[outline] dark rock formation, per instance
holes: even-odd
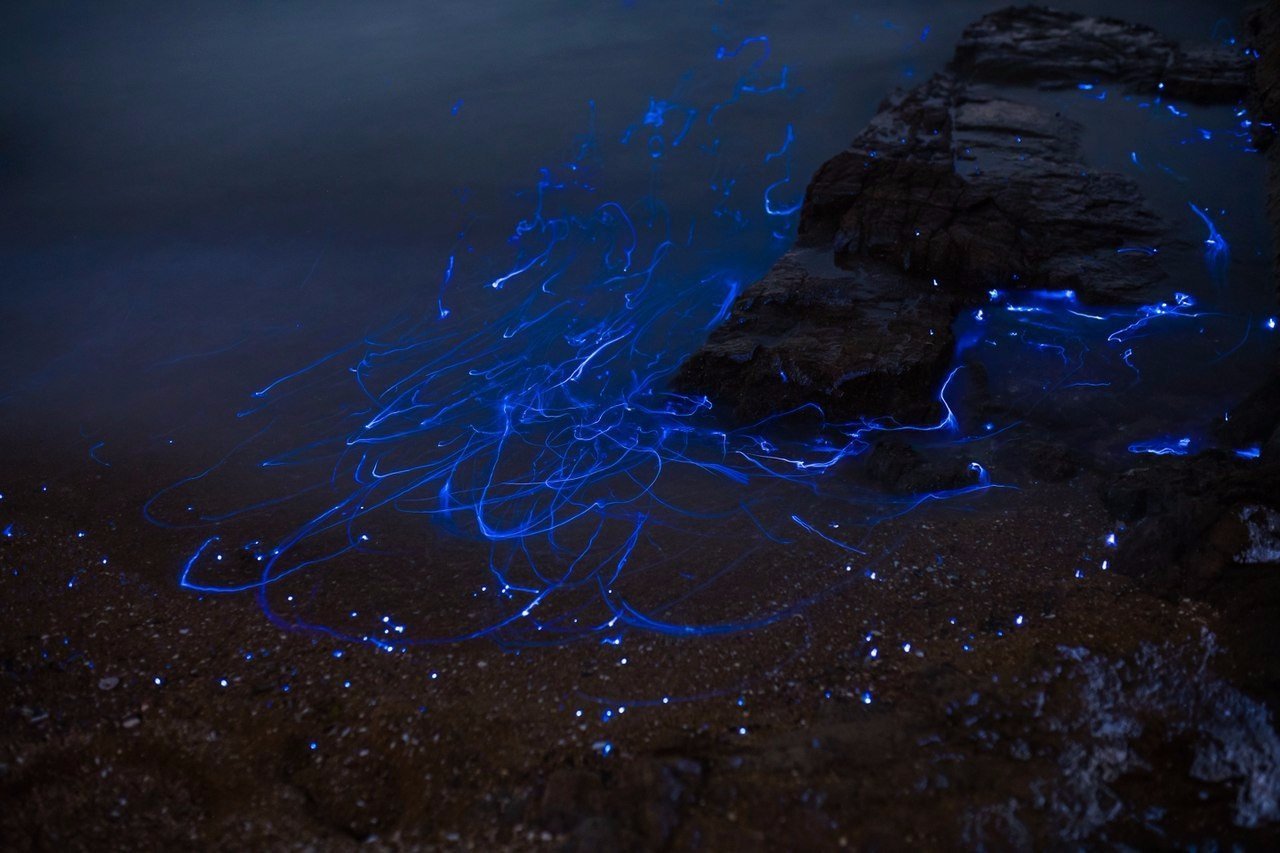
[[[1214,603],[1226,616],[1236,634],[1227,638],[1252,649],[1259,664],[1246,674],[1250,688],[1276,701],[1280,698],[1280,633],[1274,630],[1280,615],[1280,364],[1269,378],[1231,411],[1231,417],[1212,426],[1214,437],[1225,447],[1255,449],[1258,459],[1242,459],[1232,453],[1216,451],[1185,457],[1156,457],[1118,476],[1104,488],[1103,501],[1114,517],[1128,525],[1113,563],[1119,571],[1142,580],[1145,587],[1171,597],[1194,597]],[[1270,212],[1280,250],[1280,146],[1274,145],[1275,127],[1271,117],[1280,116],[1280,4],[1272,2],[1256,9],[1248,23],[1249,37],[1262,54],[1256,66],[1252,102],[1254,143],[1268,155]],[[1280,257],[1275,268],[1280,285]]]
[[[1143,202],[1134,183],[1118,175],[1092,172],[1081,161],[1079,125],[1044,109],[1006,97],[987,86],[961,85],[945,74],[889,103],[849,150],[828,161],[817,173],[808,192],[799,232],[803,245],[830,245],[838,265],[852,270],[870,258],[893,264],[919,291],[936,280],[949,291],[974,298],[991,288],[1073,289],[1096,301],[1128,301],[1151,295],[1164,277],[1157,259],[1140,253],[1116,254],[1118,247],[1156,242],[1165,231],[1160,220]]]
[[[1269,378],[1232,409],[1230,420],[1218,421],[1215,425],[1215,436],[1223,446],[1236,448],[1257,447],[1280,453],[1280,364]]]
[[[909,445],[896,440],[889,440],[877,444],[869,454],[866,463],[866,474],[873,483],[886,491],[904,494],[921,494],[956,489],[971,485],[974,481],[974,474],[966,461],[959,459],[938,459],[925,457]]]
[[[1247,21],[1248,38],[1261,54],[1255,65],[1255,82],[1252,102],[1253,114],[1251,128],[1256,146],[1265,152],[1268,160],[1270,176],[1268,188],[1270,217],[1276,236],[1272,246],[1276,252],[1274,270],[1278,292],[1280,289],[1280,145],[1275,144],[1277,130],[1280,126],[1280,3],[1266,2],[1257,7]]]
[[[1037,481],[1052,483],[1068,481],[1085,468],[1090,460],[1087,454],[1062,443],[1035,438],[1023,441],[1013,441],[1002,447],[999,459],[1001,469],[1020,472]]]
[[[1274,460],[1243,461],[1223,452],[1211,452],[1192,457],[1153,458],[1149,463],[1130,469],[1109,484],[1103,494],[1104,502],[1114,518],[1131,525],[1121,540],[1115,564],[1120,572],[1139,577],[1153,590],[1174,595],[1204,595],[1229,572],[1246,563],[1239,558],[1247,549],[1249,539],[1244,517],[1246,510],[1260,508],[1280,511],[1280,468]]]
[[[1151,28],[1115,19],[1090,17],[1043,8],[1026,7],[1006,9],[990,14],[967,29],[951,67],[961,78],[1023,86],[1036,85],[1059,87],[1090,83],[1117,84],[1138,92],[1155,92],[1163,83],[1163,91],[1171,97],[1210,103],[1233,102],[1247,95],[1250,84],[1248,68],[1235,53],[1214,47],[1184,50]]]
[[[1192,597],[1212,604],[1223,617],[1223,639],[1238,649],[1247,650],[1252,663],[1240,675],[1243,687],[1274,704],[1280,701],[1280,632],[1276,631],[1280,609],[1280,446],[1267,447],[1261,459],[1245,461],[1218,451],[1191,457],[1161,457],[1126,472],[1108,485],[1102,498],[1114,517],[1127,524],[1112,562],[1115,569],[1140,581],[1145,589],[1174,599]]]
[[[948,295],[914,289],[899,273],[883,264],[863,264],[851,274],[834,268],[824,254],[803,249],[790,252],[736,302],[727,320],[683,367],[682,382],[693,389],[714,389],[715,398],[730,401],[736,419],[751,420],[810,403],[821,405],[828,416],[853,416],[864,412],[887,411],[909,418],[930,418],[936,414],[935,390],[955,348],[951,332],[952,300]]]
[[[682,368],[676,386],[729,404],[738,419],[751,419],[806,403],[817,403],[832,418],[892,415],[904,420],[937,415],[936,392],[952,359],[953,340],[947,326],[961,306],[978,300],[989,288],[1070,290],[1095,303],[1128,303],[1149,298],[1165,277],[1159,256],[1116,252],[1124,246],[1170,241],[1165,224],[1143,203],[1134,184],[1121,176],[1091,171],[1082,161],[1079,126],[1000,84],[1065,87],[1085,82],[1168,92],[1204,100],[1236,100],[1246,92],[1249,71],[1241,56],[1215,50],[1184,51],[1146,27],[1031,7],[993,13],[967,29],[950,67],[919,87],[889,98],[851,147],[821,166],[807,190],[797,237],[803,252],[791,252],[736,301],[728,318]]]
[[[1257,449],[1260,459],[1242,460],[1230,454],[1207,453],[1185,458],[1159,458],[1126,472],[1106,487],[1104,499],[1114,516],[1133,525],[1116,565],[1170,595],[1219,596],[1222,584],[1250,573],[1238,558],[1247,540],[1247,513],[1280,511],[1280,365],[1273,375],[1231,411],[1231,419],[1214,424],[1213,434],[1225,447]],[[1280,4],[1270,3],[1258,8],[1248,20],[1249,35],[1262,57],[1255,67],[1255,88],[1253,98],[1255,141],[1266,151],[1269,161],[1272,222],[1280,241],[1280,147],[1273,143],[1275,132],[1270,117],[1280,115]],[[1267,602],[1280,611],[1280,583],[1272,566],[1262,578],[1265,583],[1252,591],[1257,605]]]

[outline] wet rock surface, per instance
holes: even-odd
[[[1074,290],[1092,301],[1115,302],[1149,297],[1165,276],[1157,259],[1142,252],[1117,254],[1117,248],[1146,245],[1160,238],[1164,229],[1158,217],[1142,201],[1134,183],[1118,175],[1092,172],[1081,160],[1078,124],[993,87],[959,83],[953,75],[944,75],[892,102],[850,149],[822,166],[808,190],[799,240],[809,246],[830,243],[837,265],[850,269],[873,258],[891,263],[918,293],[934,287],[973,301],[992,288]]]
[[[1141,578],[1152,590],[1177,595],[1204,595],[1241,565],[1239,557],[1248,544],[1247,531],[1239,516],[1245,507],[1280,507],[1280,468],[1273,459],[1243,460],[1222,452],[1182,458],[1158,458],[1130,469],[1109,483],[1103,500],[1114,517],[1130,526],[1121,544],[1116,562],[1119,571]]]
[[[967,462],[955,457],[948,459],[922,454],[905,442],[889,440],[877,443],[869,453],[865,465],[866,474],[874,485],[889,492],[912,495],[937,492],[962,488],[974,482],[974,474]]]
[[[1253,99],[1258,118],[1252,127],[1255,143],[1266,154],[1269,165],[1269,212],[1276,238],[1272,244],[1276,253],[1274,267],[1278,292],[1280,289],[1280,145],[1276,144],[1277,129],[1280,125],[1280,52],[1275,46],[1280,44],[1280,8],[1274,3],[1261,3],[1254,10],[1246,22],[1249,39],[1260,48],[1261,54],[1255,67]]]
[[[684,365],[681,382],[691,389],[715,389],[715,398],[729,401],[738,420],[752,420],[808,404],[817,404],[828,417],[854,416],[871,411],[892,411],[908,418],[936,418],[939,408],[934,395],[951,361],[955,341],[950,330],[953,302],[947,295],[917,290],[886,264],[864,264],[852,274],[838,270],[817,250],[797,249],[784,256],[765,277],[735,302],[727,320],[713,333],[708,343]]]
[[[805,194],[797,242],[809,259],[802,264],[793,251],[735,301],[731,313],[684,366],[675,384],[727,404],[738,419],[751,419],[803,402],[819,404],[833,418],[890,415],[905,420],[929,411],[955,346],[942,320],[993,289],[1071,291],[1093,304],[1127,304],[1150,299],[1169,277],[1159,254],[1143,250],[1152,243],[1175,244],[1168,227],[1143,199],[1132,180],[1087,167],[1080,149],[1081,127],[1009,85],[1059,87],[1107,83],[1155,92],[1160,83],[1204,100],[1233,103],[1246,93],[1250,72],[1242,57],[1216,49],[1184,51],[1146,27],[1031,7],[993,13],[966,30],[950,68],[922,85],[890,97],[852,145],[819,168]],[[815,256],[826,254],[845,276],[807,274]]]
[[[1280,373],[1274,373],[1231,411],[1227,419],[1204,425],[1225,447],[1241,448],[1241,453],[1211,452],[1184,457],[1155,457],[1112,478],[1103,489],[1103,501],[1114,517],[1130,526],[1118,552],[1117,566],[1154,591],[1171,597],[1194,596],[1211,602],[1232,616],[1233,639],[1258,645],[1263,664],[1250,672],[1251,687],[1274,701],[1280,694],[1280,641],[1274,627],[1280,617],[1280,555],[1268,545],[1274,515],[1280,508]],[[1255,68],[1254,102],[1259,114],[1253,126],[1255,143],[1268,157],[1270,210],[1277,247],[1280,243],[1280,146],[1275,145],[1273,117],[1280,115],[1280,5],[1270,3],[1259,6],[1249,20],[1248,31],[1263,56]]]
[[[1234,102],[1247,94],[1250,84],[1249,66],[1241,62],[1238,53],[1219,46],[1183,48],[1149,27],[1104,17],[1091,17],[1035,6],[1010,8],[988,15],[967,29],[956,53],[953,69],[964,78],[1026,86],[1066,87],[1080,84],[1115,83],[1137,91],[1150,92],[1162,84],[1165,92],[1174,97],[1205,102]]]

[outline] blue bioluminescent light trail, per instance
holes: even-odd
[[[179,574],[183,586],[199,593],[254,593],[277,623],[396,651],[420,643],[487,637],[511,648],[590,638],[615,642],[629,630],[691,637],[770,625],[864,574],[815,572],[810,584],[727,613],[718,601],[749,554],[769,547],[868,572],[886,555],[868,544],[875,525],[927,506],[1017,487],[986,461],[990,446],[1050,408],[1067,422],[1094,405],[1142,430],[1148,413],[1166,425],[1156,434],[1121,437],[1080,426],[1079,442],[1105,441],[1115,454],[1186,454],[1205,412],[1177,396],[1183,373],[1232,358],[1275,326],[1213,293],[1229,289],[1230,256],[1219,210],[1191,199],[1166,212],[1187,234],[1202,233],[1200,279],[1171,284],[1166,298],[1142,306],[1098,308],[1067,291],[999,290],[957,320],[957,360],[937,392],[943,414],[935,423],[902,423],[885,414],[837,424],[812,404],[746,426],[727,422],[707,398],[671,391],[674,372],[741,293],[786,248],[801,208],[803,169],[792,161],[800,120],[751,136],[769,142],[756,151],[734,129],[753,120],[753,102],[794,97],[797,76],[772,56],[767,36],[754,35],[722,45],[664,97],[652,97],[625,128],[600,127],[594,103],[584,104],[584,131],[517,196],[525,211],[504,234],[462,203],[451,250],[423,287],[430,308],[397,314],[374,332],[283,371],[245,395],[244,438],[220,459],[156,494],[144,508],[149,520],[195,538]],[[835,474],[894,432],[916,445],[964,454],[968,483],[907,496],[880,493]],[[340,606],[316,607],[327,571],[358,572],[373,564],[397,577],[393,594],[456,597],[459,615],[430,624],[402,620],[403,598],[348,613]],[[1159,111],[1140,99],[1115,98],[1098,108],[1137,112],[1175,138],[1192,119],[1188,110]],[[705,176],[697,205],[672,209],[662,200],[670,174]],[[218,489],[219,475],[256,469],[265,493],[253,501]],[[970,371],[980,364],[999,406],[966,408]],[[1196,145],[1217,145],[1217,157],[1241,156],[1239,135],[1190,131]],[[1137,173],[1162,155],[1121,152],[1118,159]],[[1084,85],[1070,97],[1100,103],[1106,96]],[[1117,250],[1145,256],[1178,248],[1143,246]],[[449,120],[467,120],[461,97],[449,109]],[[1194,118],[1238,126],[1239,114]],[[1163,169],[1152,180],[1185,192]],[[1186,368],[1168,369],[1172,351],[1181,352]],[[616,173],[646,176],[643,184],[615,180]],[[444,540],[455,550],[433,561]]]

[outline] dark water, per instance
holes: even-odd
[[[771,37],[777,62],[791,66],[793,88],[808,93],[803,115],[789,103],[759,104],[758,131],[772,130],[769,120],[804,121],[796,159],[803,175],[856,132],[888,89],[917,81],[946,61],[961,28],[999,2],[732,3],[619,2],[419,3],[381,1],[353,6],[341,3],[130,4],[127,9],[84,3],[10,3],[4,18],[4,212],[13,236],[35,242],[100,235],[271,236],[375,236],[417,245],[434,238],[446,200],[461,186],[503,192],[519,185],[583,124],[585,103],[595,99],[601,129],[612,133],[638,118],[649,96],[667,97],[684,73],[706,63],[719,45],[762,34]],[[1065,8],[1118,15],[1158,26],[1172,37],[1197,41],[1229,36],[1244,2],[1118,2],[1059,3]],[[463,100],[460,121],[449,121],[450,108]]]
[[[12,5],[6,8],[0,114],[0,272],[4,283],[0,437],[16,468],[41,477],[125,476],[116,510],[129,515],[158,487],[228,459],[219,485],[164,494],[153,518],[180,527],[170,554],[174,576],[193,552],[208,561],[221,546],[186,528],[188,511],[217,526],[235,510],[320,487],[326,465],[360,487],[337,500],[327,492],[234,541],[252,571],[304,521],[357,500],[380,500],[369,480],[447,459],[457,479],[430,469],[430,507],[417,489],[391,490],[401,512],[476,539],[450,507],[492,507],[472,521],[491,525],[490,575],[540,603],[548,564],[570,573],[589,554],[595,590],[576,590],[549,625],[571,634],[585,599],[606,598],[605,617],[620,612],[598,571],[646,545],[648,569],[699,547],[685,526],[680,544],[637,532],[668,510],[686,521],[748,517],[758,495],[690,482],[723,471],[687,463],[692,442],[715,447],[714,426],[681,432],[694,415],[665,398],[649,418],[628,418],[714,323],[726,301],[788,247],[806,178],[861,129],[887,91],[919,82],[945,62],[963,25],[1001,3],[634,3],[249,4],[189,6]],[[1088,147],[1094,165],[1125,171],[1133,134],[1152,140],[1134,177],[1184,227],[1186,288],[1229,319],[1202,322],[1209,364],[1265,316],[1259,288],[1217,286],[1202,261],[1203,226],[1185,206],[1208,209],[1233,246],[1231,282],[1259,281],[1265,250],[1257,162],[1245,152],[1228,109],[1179,118],[1116,98],[1102,106],[1075,92],[1061,107],[1074,114],[1107,109]],[[1062,3],[1151,23],[1184,40],[1226,39],[1244,3]],[[765,471],[766,491],[835,463],[850,435],[820,431],[782,451],[754,434],[726,454]],[[1142,410],[1133,438],[1175,436],[1223,390],[1212,369],[1198,371],[1187,395],[1111,399],[1115,413]],[[395,399],[398,380],[450,370],[396,413],[420,419],[407,443],[392,429],[371,460],[322,443],[369,427],[368,399]],[[1018,355],[991,363],[1018,402],[1063,379],[1062,364],[1031,365]],[[739,558],[730,555],[703,574],[631,594],[666,609],[710,585]],[[850,553],[834,517],[802,519],[789,508],[780,524]],[[573,402],[522,404],[534,427],[503,420],[509,399],[538,386]],[[1167,390],[1182,371],[1165,345],[1148,353],[1149,382]],[[299,553],[301,563],[364,546],[349,522],[332,543]],[[1076,378],[1114,384],[1134,368],[1111,360]],[[488,441],[502,474],[486,473],[487,456],[449,454]],[[760,544],[784,542],[774,525],[749,516]],[[1056,328],[1056,347],[1088,339],[1096,330]],[[1058,417],[1068,423],[1093,402],[1072,395]],[[713,492],[717,500],[673,508],[675,497]],[[593,392],[569,395],[589,362]],[[250,460],[225,455],[244,441],[259,441]],[[591,490],[564,485],[590,471]],[[504,365],[519,363],[522,379],[509,383]],[[534,500],[522,488],[534,481],[547,493]],[[1242,389],[1252,368],[1231,370]],[[521,553],[531,537],[545,553]],[[449,589],[476,592],[471,578]],[[635,447],[661,448],[637,461]],[[599,527],[575,521],[599,513]]]
[[[344,317],[372,323],[391,305],[436,284],[459,220],[509,217],[503,204],[587,127],[587,103],[594,100],[600,134],[613,138],[642,117],[650,97],[669,98],[689,71],[708,89],[733,79],[713,68],[715,48],[763,33],[772,39],[773,64],[790,68],[788,97],[755,99],[728,143],[751,153],[778,145],[787,122],[795,124],[794,172],[799,182],[858,131],[888,89],[917,82],[945,61],[961,28],[999,2],[743,3],[641,2],[214,4],[5,4],[0,39],[0,243],[6,322],[3,394],[38,383],[55,360],[106,335],[148,340],[157,358],[213,349],[281,325],[326,326]],[[1227,35],[1244,3],[1123,1],[1059,4],[1146,21],[1181,39]],[[666,169],[662,197],[678,209],[707,176]],[[643,192],[648,163],[610,162],[610,179],[633,197]],[[87,402],[54,394],[64,416],[102,409],[129,418],[106,398]],[[74,359],[76,374],[105,361],[124,368],[118,351]],[[133,378],[108,368],[96,385],[133,385]],[[464,214],[457,195],[469,193]]]

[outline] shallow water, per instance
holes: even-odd
[[[790,68],[784,96],[752,98],[723,142],[742,162],[781,144],[787,123],[797,128],[792,153],[795,197],[809,174],[857,132],[888,90],[917,82],[946,60],[962,26],[1000,3],[602,3],[590,5],[548,2],[491,4],[378,2],[353,9],[346,4],[234,6],[191,11],[153,2],[115,11],[90,3],[6,5],[4,27],[0,200],[8,341],[0,388],[12,391],[67,351],[130,316],[126,337],[153,337],[160,358],[212,350],[276,325],[329,324],[339,312],[369,323],[439,282],[457,227],[473,218],[506,229],[514,212],[506,203],[587,129],[590,101],[601,138],[614,139],[643,116],[650,98],[670,98],[687,78],[694,99],[722,96],[735,71],[713,61],[716,49],[762,33],[772,39],[772,69]],[[1067,7],[1146,20],[1180,39],[1223,37],[1244,3],[1174,2],[1067,3]],[[663,163],[662,198],[676,211],[691,210],[710,177],[705,163]],[[624,200],[644,195],[651,165],[643,158],[613,157],[606,176]],[[757,270],[783,246],[762,240],[742,262]],[[761,200],[741,198],[737,205],[754,220],[762,219]],[[498,255],[497,243],[476,247],[485,258]]]
[[[722,614],[713,594],[702,612],[665,620],[759,549],[803,542],[853,560],[870,525],[939,498],[963,498],[992,484],[984,464],[953,494],[874,497],[824,475],[889,424],[831,427],[802,412],[780,440],[763,428],[726,435],[701,402],[666,394],[665,379],[722,315],[728,301],[788,247],[806,176],[857,133],[888,89],[916,84],[948,58],[961,27],[998,3],[754,4],[631,3],[579,9],[563,3],[523,3],[479,13],[469,4],[291,7],[276,5],[192,13],[157,5],[122,17],[93,7],[54,11],[32,5],[7,12],[3,265],[6,331],[0,387],[7,445],[28,449],[22,467],[42,478],[107,468],[135,472],[129,510],[170,482],[145,508],[150,520],[174,530],[170,575],[199,587],[240,590],[298,578],[330,556],[370,560],[425,517],[436,531],[483,543],[465,552],[476,570],[445,588],[494,610],[431,638],[503,631],[555,591],[564,603],[535,630],[568,637],[625,625],[672,633],[714,632],[772,621],[817,593],[807,588],[768,608]],[[1077,441],[1123,456],[1129,444],[1165,447],[1250,386],[1266,352],[1264,262],[1259,161],[1242,151],[1238,117],[1223,109],[1177,116],[1139,100],[1077,92],[1052,96],[1061,108],[1108,130],[1087,137],[1094,166],[1131,172],[1185,236],[1176,292],[1196,293],[1206,317],[1157,317],[1135,328],[1132,358],[1106,338],[1145,315],[1068,316],[1030,342],[1044,365],[1001,343],[1031,315],[1008,311],[966,321],[990,330],[980,350],[1008,411],[1000,423],[975,417],[963,406],[965,375],[955,378],[955,422],[928,425],[947,444],[974,443],[1044,414]],[[1188,2],[1159,9],[1167,33],[1189,39],[1227,38],[1235,5]],[[1232,246],[1231,266],[1216,278],[1202,261],[1203,227],[1186,205],[1207,209]],[[671,555],[696,554],[716,523],[743,547],[695,572]],[[1149,3],[1084,4],[1069,7],[1149,19]],[[1197,322],[1196,371],[1185,370],[1185,338],[1162,329]]]

